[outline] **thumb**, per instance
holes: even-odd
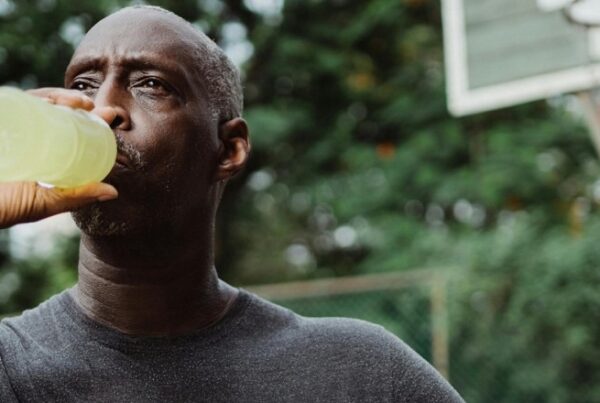
[[[113,186],[103,183],[94,183],[74,188],[67,189],[42,187],[35,182],[9,182],[0,184],[0,229],[21,223],[39,220],[63,212],[76,209],[90,203],[115,199],[118,195],[117,191]]]
[[[38,187],[39,197],[44,206],[39,210],[43,211],[43,215],[48,216],[77,209],[85,205],[95,202],[101,202],[111,200],[118,197],[118,191],[112,186],[105,183],[91,183],[89,184],[73,188],[46,188]]]

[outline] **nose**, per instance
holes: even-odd
[[[130,124],[126,117],[127,113],[124,109],[120,107],[108,106],[96,106],[91,112],[95,114],[102,118],[106,122],[107,122],[112,129],[126,130],[130,130]]]
[[[112,129],[127,130],[131,130],[131,120],[130,115],[127,109],[127,102],[126,91],[123,91],[113,82],[106,80],[97,91],[94,98],[95,107],[93,111],[109,124]]]

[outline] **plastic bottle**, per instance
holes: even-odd
[[[63,106],[53,105],[37,97],[28,94],[18,89],[9,87],[0,87],[0,182],[19,181],[35,181],[60,187],[73,187],[92,182],[99,182],[107,176],[115,163],[117,151],[115,136],[107,123],[97,116],[82,110],[78,110]]]

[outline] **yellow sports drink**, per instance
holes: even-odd
[[[83,110],[78,110],[62,106],[53,105],[37,97],[30,95],[19,89],[8,87],[0,87],[0,182],[19,181],[36,181],[60,187],[73,187],[92,182],[99,182],[107,176],[115,163],[117,152],[115,136],[107,123],[97,116]]]

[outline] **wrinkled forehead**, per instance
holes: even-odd
[[[72,60],[85,56],[101,56],[110,55],[117,58],[141,54],[154,54],[189,68],[197,67],[199,60],[199,35],[189,24],[175,16],[153,10],[141,9],[130,9],[118,12],[105,18],[91,28],[82,41],[75,52]]]

